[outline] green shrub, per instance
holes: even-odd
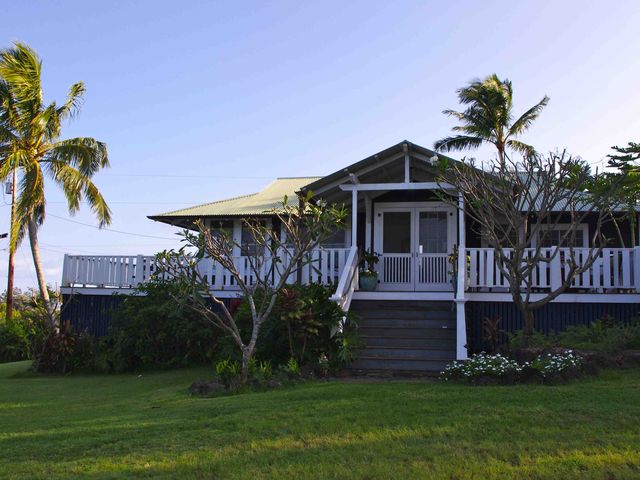
[[[548,376],[563,373],[569,370],[578,370],[582,368],[583,364],[583,358],[570,351],[558,354],[545,354],[541,355],[532,361],[528,366],[540,372],[544,377]]]
[[[232,360],[224,360],[218,361],[214,364],[214,368],[216,379],[221,383],[227,388],[235,381],[239,381],[241,372],[241,366],[239,362]]]
[[[508,335],[509,341],[509,345],[511,349],[532,348],[548,348],[556,346],[557,340],[554,334],[550,333],[546,335],[543,333],[535,330],[532,335],[528,336],[525,334],[523,330],[519,330],[514,333]]]
[[[293,357],[299,365],[316,364],[319,356],[324,353],[328,356],[332,369],[339,369],[349,364],[355,358],[357,350],[361,345],[357,332],[357,325],[352,315],[344,313],[335,302],[328,300],[336,288],[319,284],[287,286],[279,295],[271,315],[262,326],[256,352],[256,358],[267,359],[274,364],[283,364]],[[237,311],[235,317],[243,335],[248,335],[251,323],[251,314],[247,302],[242,302]],[[224,358],[240,359],[232,344],[228,343],[228,347],[219,349],[219,354]],[[256,301],[260,301],[260,294],[256,293]]]
[[[14,293],[14,310],[11,320],[5,319],[6,303],[0,303],[0,362],[6,362],[33,359],[42,348],[49,331],[45,312],[37,295],[33,292],[24,293],[16,289]]]
[[[113,312],[112,323],[107,336],[100,340],[100,349],[96,354],[95,364],[101,369],[120,372],[148,368],[172,368],[207,363],[212,357],[222,333],[196,313],[188,309],[180,309],[174,299],[174,295],[178,294],[176,286],[169,282],[158,281],[146,284],[140,288],[140,295],[126,297],[121,306]]]
[[[562,347],[575,349],[604,351],[609,352],[615,352],[627,349],[631,349],[640,348],[640,325],[636,324],[627,325],[618,323],[609,324],[599,320],[588,325],[572,326],[558,335],[557,344]]]
[[[64,322],[60,327],[59,331],[52,331],[45,341],[42,349],[36,356],[34,363],[34,369],[39,372],[50,373],[67,373],[84,368],[92,361],[93,355],[93,338],[87,334],[78,334],[74,332],[69,322]]]
[[[550,348],[557,347],[576,350],[593,350],[613,353],[628,349],[640,349],[640,323],[634,322],[627,324],[617,322],[611,317],[606,315],[588,325],[574,325],[559,333],[550,332],[546,335],[537,331],[528,339],[521,330],[509,336],[509,342],[511,349],[518,349],[526,346],[529,339],[528,347],[536,348]]]
[[[284,365],[281,365],[279,369],[287,378],[291,379],[300,378],[301,374],[300,366],[295,358],[290,358],[288,362]]]

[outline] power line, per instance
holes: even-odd
[[[128,204],[151,205],[195,205],[199,204],[204,203],[204,201],[184,202],[164,202],[142,201],[138,202],[118,201],[108,201],[108,204],[125,204],[130,205]],[[48,201],[47,204],[67,204],[67,202],[63,201]]]
[[[100,173],[100,176],[134,177],[145,177],[168,178],[174,178],[197,179],[201,178],[222,179],[274,179],[274,176],[240,176],[218,175],[198,175],[166,174],[124,174],[104,173]]]
[[[65,221],[72,223],[105,231],[133,236],[166,240],[175,240],[175,238],[163,237],[136,233],[106,228],[101,228],[95,225],[85,223],[70,219],[60,216],[53,214],[49,213],[46,215]]]

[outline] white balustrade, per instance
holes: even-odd
[[[540,253],[543,260],[539,260],[534,263],[531,278],[531,288],[543,291],[554,290],[562,285],[565,279],[572,274],[572,261],[579,268],[587,264],[592,255],[596,255],[596,259],[591,266],[581,273],[573,275],[570,288],[585,290],[595,293],[600,293],[614,289],[626,291],[640,291],[640,247],[630,248],[605,248],[600,251],[588,248],[558,248],[541,248]],[[500,267],[495,249],[491,248],[467,248],[467,254],[469,261],[468,284],[471,289],[494,291],[509,288],[509,280]],[[524,261],[532,260],[536,249],[525,249]],[[505,249],[506,256],[512,258],[513,253],[512,249]]]
[[[148,281],[158,269],[156,256],[108,256],[64,255],[62,286],[67,287],[71,286],[130,289]],[[304,283],[337,284],[351,249],[315,249],[302,263],[299,275]],[[283,265],[279,263],[272,269],[271,259],[266,258],[262,264],[253,268],[251,264],[255,259],[244,256],[234,258],[235,266],[245,284],[254,286],[258,278],[267,278],[272,283],[277,283]],[[231,272],[209,258],[204,258],[198,262],[198,271],[213,289],[238,289],[237,281]],[[295,269],[288,278],[288,282],[292,283],[296,281],[298,273]]]

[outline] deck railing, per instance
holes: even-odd
[[[570,264],[572,256],[577,266],[586,265],[590,255],[598,255],[592,266],[572,279],[571,288],[586,290],[593,293],[602,293],[614,290],[619,291],[640,291],[640,247],[630,248],[604,248],[599,253],[589,248],[552,248],[541,249],[541,254],[548,261],[539,261],[535,264],[531,279],[531,288],[543,291],[552,291],[561,286],[570,273]],[[509,280],[500,270],[494,248],[467,248],[467,254],[469,259],[468,286],[471,290],[486,291],[496,291],[509,288]],[[535,249],[526,249],[525,256],[535,256]],[[512,250],[507,250],[507,254],[512,254]]]
[[[131,289],[150,280],[159,267],[155,257],[139,255],[131,256],[112,256],[64,255],[62,287],[93,287],[123,289]],[[315,283],[332,284],[338,282],[350,250],[342,247],[342,249],[319,249],[312,251],[307,260],[303,263],[300,274],[302,283]],[[203,258],[198,265],[199,271],[213,289],[228,290],[238,289],[237,283],[231,272],[209,258]],[[234,258],[236,268],[246,284],[252,285],[256,283],[255,272],[248,257],[239,256]],[[294,271],[289,281],[294,282],[298,274]],[[273,272],[271,281],[275,282],[277,273]]]

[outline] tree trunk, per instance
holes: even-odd
[[[522,313],[523,313],[524,325],[524,332],[525,346],[529,347],[534,331],[534,319],[535,319],[533,311],[528,308],[525,308]]]
[[[31,249],[39,288],[43,303],[47,313],[50,328],[54,329],[57,327],[56,323],[54,310],[51,304],[41,262],[37,234],[37,226],[34,220],[30,218],[28,222],[28,231]]]
[[[251,348],[252,347],[246,347],[242,349],[241,379],[241,384],[246,384],[248,379],[249,371],[248,373],[249,364],[254,353],[255,347]]]
[[[6,311],[5,316],[6,320],[10,320],[12,318],[13,306],[13,296],[14,274],[14,261],[16,244],[14,246],[13,236],[15,217],[16,184],[17,179],[16,168],[13,169],[12,186],[12,190],[11,211],[9,233],[9,254],[8,275],[7,284],[6,307]]]

